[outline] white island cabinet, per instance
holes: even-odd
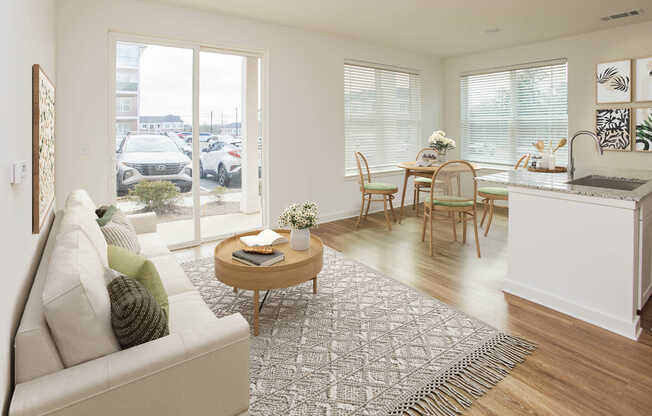
[[[588,186],[569,185],[569,175],[512,171],[479,177],[480,187],[486,182],[500,183],[507,187],[509,192],[508,272],[504,285],[504,291],[537,303],[633,339],[637,339],[640,333],[640,321],[638,313],[652,293],[652,180],[650,173],[618,174],[622,178],[643,178],[647,182],[630,191]]]

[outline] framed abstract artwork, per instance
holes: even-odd
[[[32,234],[39,233],[52,207],[55,197],[55,87],[39,65],[35,64],[32,68]]]
[[[635,60],[635,100],[641,102],[648,101],[652,101],[652,57],[648,57]]]
[[[652,108],[636,108],[635,110],[635,145],[634,149],[637,151],[646,152],[652,152]]]
[[[610,109],[600,109],[596,110],[596,132],[602,149],[606,150],[627,151],[631,150],[631,109],[627,108],[614,108]]]
[[[617,61],[597,64],[596,71],[596,104],[619,103],[627,103],[631,101],[631,60]]]

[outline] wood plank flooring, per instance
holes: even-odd
[[[373,214],[354,231],[355,218],[323,224],[313,231],[329,246],[395,279],[407,284],[492,325],[537,343],[538,350],[486,395],[475,402],[465,415],[606,415],[652,415],[652,333],[646,330],[639,341],[635,342],[546,308],[501,292],[502,280],[507,270],[507,216],[498,211],[488,237],[481,236],[482,259],[476,259],[473,238],[467,238],[467,245],[452,241],[451,222],[436,222],[435,227],[435,250],[433,258],[427,255],[427,244],[420,242],[421,220],[408,208],[408,216],[390,232],[385,229],[383,213]],[[212,255],[214,243],[176,252],[181,261]]]

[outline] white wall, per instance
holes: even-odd
[[[343,101],[343,63],[347,58],[420,69],[424,82],[423,128],[424,144],[429,132],[441,124],[441,64],[439,59],[375,46],[347,39],[231,17],[214,13],[134,1],[100,1],[60,0],[58,10],[57,58],[59,91],[57,106],[59,145],[57,149],[58,197],[62,198],[71,190],[78,187],[86,188],[97,202],[109,201],[108,183],[114,179],[110,174],[111,155],[107,154],[108,126],[108,35],[109,31],[197,42],[206,45],[252,50],[266,50],[269,60],[269,137],[265,138],[269,151],[270,211],[272,221],[287,204],[308,199],[318,201],[323,217],[332,217],[355,212],[359,206],[359,192],[357,182],[344,180]],[[399,184],[401,179],[400,173],[382,179]]]
[[[39,235],[32,235],[31,220],[31,173],[23,184],[11,186],[8,179],[10,164],[18,160],[27,160],[31,171],[31,66],[36,63],[40,64],[51,79],[55,79],[55,0],[2,0],[0,6],[0,54],[2,61],[0,68],[0,89],[2,96],[0,103],[0,123],[2,127],[0,159],[0,218],[2,265],[2,280],[0,292],[0,395],[1,401],[0,410],[6,410],[10,391],[12,387],[12,345],[17,323],[22,313],[27,291],[31,284],[48,227]]]
[[[444,65],[445,71],[444,121],[445,129],[450,137],[460,138],[460,103],[459,76],[464,72],[559,58],[568,58],[568,79],[569,135],[581,129],[595,130],[595,111],[597,107],[595,103],[595,67],[597,63],[652,55],[652,22],[627,26],[548,41],[483,53],[445,59]],[[638,152],[607,152],[600,158],[591,139],[585,137],[576,139],[576,165],[580,167],[597,166],[609,168],[634,169],[652,169],[652,155]],[[460,145],[454,154],[459,154]],[[639,103],[632,106],[644,106]]]

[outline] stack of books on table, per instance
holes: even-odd
[[[277,250],[272,250],[268,253],[258,253],[245,249],[232,252],[232,260],[240,262],[252,266],[269,266],[284,260],[285,258],[284,254]],[[240,241],[247,247],[263,247],[287,243],[287,239],[283,236],[270,229],[267,229],[255,235],[249,235],[240,237]]]
[[[272,253],[268,254],[251,253],[243,250],[237,250],[232,253],[232,259],[239,262],[252,266],[269,266],[277,263],[285,259],[284,253],[274,250]]]

